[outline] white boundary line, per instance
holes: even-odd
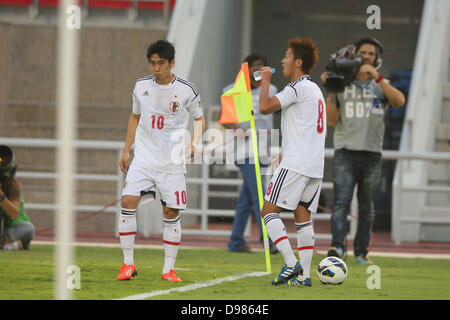
[[[378,252],[374,251],[369,253],[369,256],[377,257],[391,257],[410,258],[414,258],[433,259],[450,259],[450,252],[449,254],[439,253],[418,253],[396,252]]]
[[[239,280],[248,277],[258,277],[268,275],[271,273],[263,272],[254,272],[252,273],[246,273],[217,279],[208,281],[200,282],[182,287],[165,290],[161,290],[145,293],[130,296],[122,298],[115,300],[141,300],[149,298],[160,295],[164,295],[169,294],[173,292],[184,292],[194,290],[201,288],[207,287],[222,283],[222,282]]]
[[[450,254],[440,253],[414,253],[400,252],[378,251],[371,251],[368,256],[379,257],[386,257],[409,258],[438,259],[450,259]],[[78,246],[116,248],[120,248],[120,243],[105,243],[83,242],[76,242],[72,245]],[[135,248],[162,249],[162,245],[135,244]],[[32,244],[45,245],[56,245],[56,241],[32,241]],[[182,246],[183,249],[215,249],[211,247],[202,247],[186,246]],[[318,251],[319,254],[326,255],[326,251]],[[254,249],[256,252],[264,250],[262,249]],[[352,256],[352,254],[349,255]]]

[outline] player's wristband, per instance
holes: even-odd
[[[375,82],[378,83],[384,79],[384,77],[380,74],[382,73],[379,73],[377,79],[376,78]]]

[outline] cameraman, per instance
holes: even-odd
[[[13,154],[10,148],[6,146],[0,146],[0,229],[0,247],[4,250],[18,250],[29,249],[30,243],[34,236],[34,227],[29,218],[26,214],[24,208],[24,203],[22,195],[22,186],[15,178],[16,167]]]
[[[381,154],[385,129],[384,122],[384,113],[388,103],[394,107],[402,107],[405,103],[405,98],[402,92],[391,86],[377,70],[381,64],[381,56],[383,49],[380,43],[374,38],[367,37],[359,40],[354,46],[355,56],[361,55],[363,61],[354,78],[345,88],[343,92],[328,93],[326,106],[327,120],[327,126],[335,126],[334,135],[334,145],[335,151],[333,162],[334,209],[331,219],[332,246],[328,251],[328,256],[337,256],[342,258],[346,249],[344,244],[347,231],[347,215],[349,211],[355,185],[358,185],[358,201],[359,213],[357,230],[354,241],[354,253],[358,264],[369,264],[373,263],[367,257],[372,227],[375,219],[373,196],[379,184],[381,173]],[[324,72],[321,76],[321,80],[325,84],[330,72]]]

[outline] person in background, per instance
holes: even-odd
[[[371,233],[375,217],[374,202],[374,194],[379,184],[381,173],[382,150],[384,134],[384,116],[388,101],[392,107],[402,107],[405,103],[405,98],[402,92],[392,86],[377,70],[381,64],[381,57],[383,50],[381,43],[374,38],[366,37],[360,39],[355,45],[355,54],[363,56],[363,63],[356,75],[355,80],[340,93],[328,93],[326,106],[327,120],[327,126],[335,127],[334,134],[333,183],[335,200],[331,222],[332,243],[327,256],[336,256],[342,258],[346,249],[344,245],[347,230],[347,215],[349,211],[355,186],[358,186],[358,203],[359,213],[357,230],[354,241],[354,253],[357,264],[372,264],[371,260],[367,256]],[[324,72],[321,76],[322,83],[326,82],[329,72]]]
[[[24,203],[22,187],[15,177],[17,167],[12,150],[8,147],[4,145],[0,147],[0,236],[0,247],[4,250],[29,250],[31,241],[34,237],[35,229],[30,219],[26,214],[24,207]]]
[[[245,146],[248,153],[237,151],[236,164],[243,176],[243,184],[239,196],[236,207],[232,230],[227,249],[231,252],[242,252],[251,253],[252,251],[246,241],[244,234],[245,229],[250,216],[253,215],[256,221],[260,234],[260,240],[263,244],[263,235],[261,222],[259,198],[258,196],[256,176],[253,155],[249,146],[250,123],[246,122],[234,124],[224,124],[225,129],[235,130],[236,139],[245,139],[245,144],[235,143],[238,145]],[[244,62],[248,63],[255,123],[258,139],[267,139],[265,146],[270,146],[270,133],[273,128],[273,114],[261,114],[259,111],[259,99],[261,88],[261,81],[256,81],[253,76],[254,72],[267,65],[267,61],[266,57],[258,53],[253,53],[245,58]],[[267,150],[259,150],[261,172],[267,167],[269,160]],[[272,96],[277,93],[277,88],[271,84],[269,88],[269,95]],[[273,255],[278,252],[275,246],[270,242],[270,251]],[[261,178],[263,193],[265,192],[264,177],[263,174]],[[224,93],[231,88],[234,84],[230,84],[223,89]]]

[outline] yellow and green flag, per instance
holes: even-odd
[[[221,101],[222,109],[219,123],[223,124],[228,123],[238,123],[250,121],[251,134],[254,158],[255,160],[255,170],[257,181],[257,185],[260,210],[262,210],[264,202],[260,169],[255,123],[253,113],[252,99],[248,63],[244,62],[241,67],[241,69],[237,76],[232,88],[224,93],[221,97]],[[267,272],[271,273],[271,267],[268,236],[263,219],[261,217],[266,263],[266,268]]]
[[[252,99],[248,65],[246,61],[245,63],[243,63],[240,71],[237,76],[232,88],[224,93],[221,97],[222,112],[219,121],[220,124],[231,123],[239,123],[249,121],[251,120],[252,112]]]

